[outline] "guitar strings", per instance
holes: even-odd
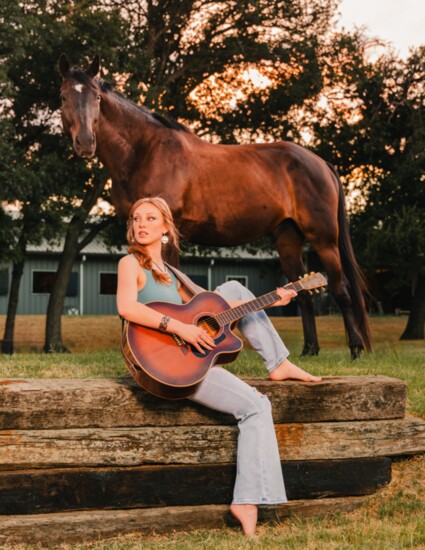
[[[220,326],[216,318],[214,317],[206,317],[208,318],[203,318],[201,323],[199,324],[204,324],[211,329],[211,332],[217,332],[220,328]]]

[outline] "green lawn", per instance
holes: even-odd
[[[410,548],[425,549],[425,454],[393,463],[393,482],[372,496],[357,512],[330,517],[309,519],[291,519],[277,525],[259,526],[257,541],[248,541],[236,530],[224,528],[220,530],[202,530],[191,533],[173,533],[167,536],[139,537],[135,535],[85,545],[67,546],[63,548],[107,550],[161,549],[287,549],[302,550],[331,549],[392,550]],[[386,375],[405,380],[408,386],[408,411],[425,419],[425,341],[399,342],[398,338],[406,322],[405,318],[387,317],[371,318],[371,324],[375,351],[355,361],[350,360],[340,316],[318,318],[318,328],[322,349],[318,357],[299,358],[302,341],[300,319],[277,318],[273,321],[292,353],[292,360],[310,372],[323,375]],[[117,349],[119,338],[119,324],[115,318],[83,318],[64,319],[65,341],[75,353],[60,355],[46,355],[34,353],[21,354],[0,358],[0,378],[22,377],[48,378],[53,377],[126,377],[125,367]],[[227,368],[241,376],[254,377],[267,375],[255,352],[244,350],[236,362]],[[42,341],[37,332],[41,319],[34,317],[31,336]],[[94,324],[97,331],[89,338]]]

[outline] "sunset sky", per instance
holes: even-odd
[[[342,24],[348,31],[355,26],[366,26],[368,35],[380,38],[391,42],[397,53],[404,58],[408,55],[409,46],[425,45],[425,0],[342,0],[339,10]]]

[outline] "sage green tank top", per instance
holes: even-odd
[[[144,269],[146,276],[146,284],[142,289],[138,291],[138,301],[144,304],[155,301],[170,302],[170,303],[183,304],[182,300],[178,292],[178,282],[177,278],[173,273],[169,272],[172,281],[171,284],[157,282],[154,278],[151,270]]]

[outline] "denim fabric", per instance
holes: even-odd
[[[251,314],[241,319],[238,323],[238,328],[243,335],[248,341],[255,351],[257,351],[262,358],[269,373],[276,368],[285,359],[289,356],[289,352],[279,336],[265,312],[262,310]],[[245,287],[237,281],[229,281],[217,287],[216,290],[225,300],[250,300],[256,297]]]
[[[267,505],[287,502],[279,454],[269,398],[261,393],[221,367],[215,366],[210,371],[190,399],[207,407],[233,415],[238,421],[239,432],[237,454],[237,472],[232,503],[237,504],[246,504]],[[290,354],[263,310],[249,315],[239,321],[238,328],[251,345],[261,356],[268,371],[272,371]],[[217,287],[216,291],[227,300],[248,300],[256,298],[247,288],[235,281],[230,281]]]
[[[221,367],[213,366],[195,392],[189,399],[212,409],[231,414],[238,420],[239,431],[237,453],[237,471],[232,503],[237,504],[246,504],[267,505],[287,502],[278,448],[269,398]]]

